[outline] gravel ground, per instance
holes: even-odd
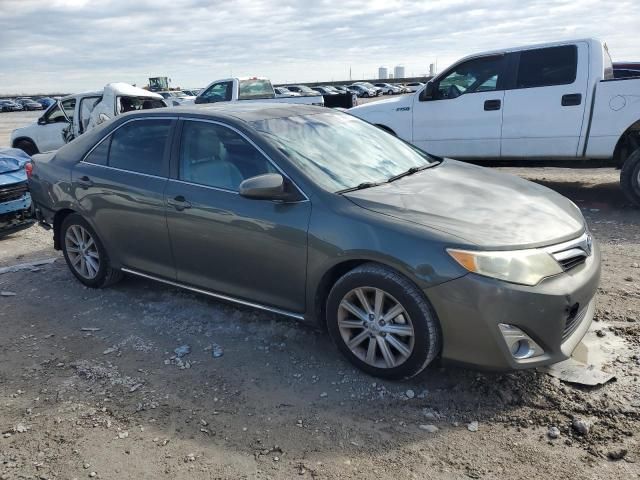
[[[617,186],[617,173],[611,169],[501,168],[546,185],[573,199],[581,208],[603,251],[603,275],[592,336],[610,349],[604,368],[617,379],[595,389],[572,385],[535,370],[499,375],[435,364],[409,382],[386,382],[363,375],[344,362],[325,334],[287,319],[230,305],[134,277],[105,290],[87,290],[72,277],[59,253],[52,249],[51,233],[35,227],[0,240],[0,267],[55,257],[54,263],[12,273],[0,273],[0,291],[17,294],[0,297],[0,479],[134,478],[138,479],[397,478],[434,479],[495,478],[640,479],[640,211],[627,205]],[[8,131],[38,114],[0,114],[0,144],[6,144]],[[179,358],[173,350],[188,344],[190,352]]]

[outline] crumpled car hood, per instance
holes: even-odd
[[[388,184],[346,193],[346,197],[363,208],[446,232],[473,244],[489,249],[530,248],[555,244],[578,237],[585,230],[585,223],[581,212],[570,200],[547,188],[512,175],[502,173],[486,168],[446,159],[441,164]]]
[[[19,149],[11,148],[6,148],[0,147],[0,184],[9,184],[21,181],[26,180],[26,173],[24,170],[25,163],[29,161],[30,157],[26,153]]]

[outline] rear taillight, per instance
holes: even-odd
[[[30,179],[32,177],[33,171],[33,163],[31,162],[27,162],[25,165],[25,171],[28,179]]]

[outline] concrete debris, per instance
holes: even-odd
[[[467,425],[467,429],[471,432],[477,432],[479,428],[479,424],[478,421],[472,421]]]
[[[427,425],[419,425],[419,428],[430,433],[435,433],[439,431],[439,429],[438,427],[434,425],[429,424]]]
[[[603,371],[597,368],[593,365],[583,363],[571,358],[551,366],[540,368],[550,375],[559,379],[564,382],[589,386],[602,385],[614,379],[615,375]]]
[[[553,426],[552,426],[548,428],[547,436],[551,439],[556,439],[560,437],[560,431],[557,427]]]
[[[415,396],[415,392],[412,390],[410,389],[406,391],[405,394],[408,399],[413,399]]]
[[[179,347],[177,347],[174,351],[175,355],[179,358],[181,358],[191,353],[191,347],[188,345],[183,345]]]
[[[212,357],[214,358],[218,358],[222,356],[223,356],[224,352],[223,347],[216,343],[212,343],[211,347]]]
[[[11,273],[20,271],[24,270],[37,271],[41,270],[33,267],[41,266],[50,264],[56,261],[56,258],[50,258],[48,259],[38,260],[36,261],[24,263],[19,264],[6,267],[0,268],[0,274]]]
[[[129,389],[129,393],[132,393],[136,391],[144,385],[143,383],[137,383]]]
[[[572,428],[580,435],[585,436],[589,434],[592,425],[590,421],[577,417],[572,420]]]
[[[607,453],[607,457],[611,460],[615,461],[623,459],[627,454],[628,453],[627,449],[622,448],[618,449],[612,450]]]

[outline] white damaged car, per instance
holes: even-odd
[[[161,95],[124,83],[110,83],[101,91],[85,92],[64,97],[51,105],[37,121],[29,125],[14,130],[11,135],[11,146],[22,150],[31,155],[57,149],[88,130],[122,113],[130,111],[163,107],[167,106]]]

